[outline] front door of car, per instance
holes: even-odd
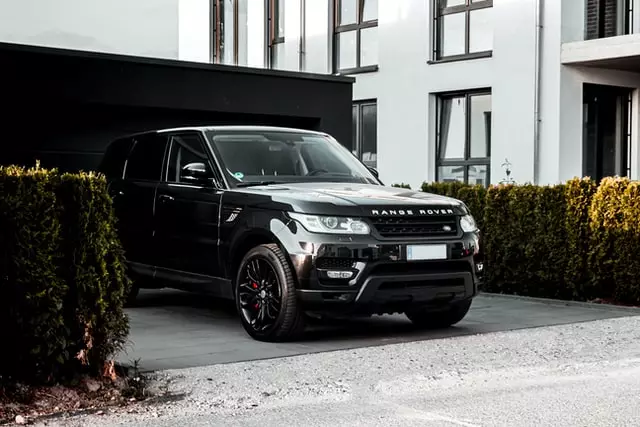
[[[156,191],[156,212],[155,219],[156,239],[162,254],[160,268],[185,273],[192,276],[200,276],[219,277],[218,250],[218,224],[219,210],[222,194],[219,177],[210,154],[201,135],[197,132],[170,135],[168,155],[163,174],[163,179]]]

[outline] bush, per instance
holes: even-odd
[[[82,372],[98,374],[108,358],[121,348],[128,333],[128,322],[122,307],[129,284],[124,272],[123,255],[115,230],[115,221],[104,178],[90,174],[60,174],[56,171],[36,168],[0,167],[0,323],[0,340],[7,351],[0,352],[0,377],[36,382],[60,381]]]
[[[565,238],[565,218],[566,202],[564,186],[544,187],[529,185],[521,186],[506,185],[491,188],[488,193],[484,218],[485,226],[483,237],[487,267],[486,274],[486,291],[512,293],[540,297],[566,297],[566,288],[563,284],[566,261]]]
[[[474,186],[457,183],[424,184],[422,190],[459,199],[468,205],[481,226],[486,268],[484,285],[486,291],[552,298],[587,300],[602,299],[631,304],[640,304],[640,228],[640,183],[623,178],[607,178],[598,185],[589,178],[571,180],[564,184],[551,186],[517,185],[512,184],[493,186],[484,191]]]
[[[604,298],[613,298],[614,300],[634,304],[640,302],[640,260],[638,256],[640,248],[640,183],[631,181],[625,178],[617,179],[607,178],[602,181],[592,199],[590,212],[591,244],[588,257],[592,272],[592,279],[591,284],[597,297]]]

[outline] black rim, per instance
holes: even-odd
[[[268,329],[274,325],[280,313],[282,300],[279,282],[275,271],[268,261],[259,258],[252,258],[244,267],[238,289],[239,304],[245,321],[257,332],[263,331]]]

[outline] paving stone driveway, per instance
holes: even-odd
[[[640,315],[640,310],[597,305],[553,303],[501,296],[481,295],[475,301],[466,319],[454,327],[439,331],[416,331],[404,316],[379,316],[317,327],[309,330],[303,341],[294,343],[261,343],[250,338],[242,328],[232,306],[204,297],[171,290],[141,291],[138,306],[127,310],[131,320],[131,332],[129,344],[119,359],[123,364],[138,360],[143,370],[173,369],[251,360],[282,357],[302,354],[412,341],[431,340],[431,339],[579,322],[618,317]]]

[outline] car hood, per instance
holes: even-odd
[[[379,185],[348,183],[302,183],[278,184],[244,188],[238,191],[259,195],[268,195],[273,202],[290,205],[292,211],[319,214],[347,214],[347,211],[367,216],[374,215],[397,215],[399,210],[401,215],[420,215],[448,213],[452,210],[457,214],[466,214],[466,207],[458,200],[443,196],[400,188]],[[429,213],[420,213],[422,209],[429,210]]]

